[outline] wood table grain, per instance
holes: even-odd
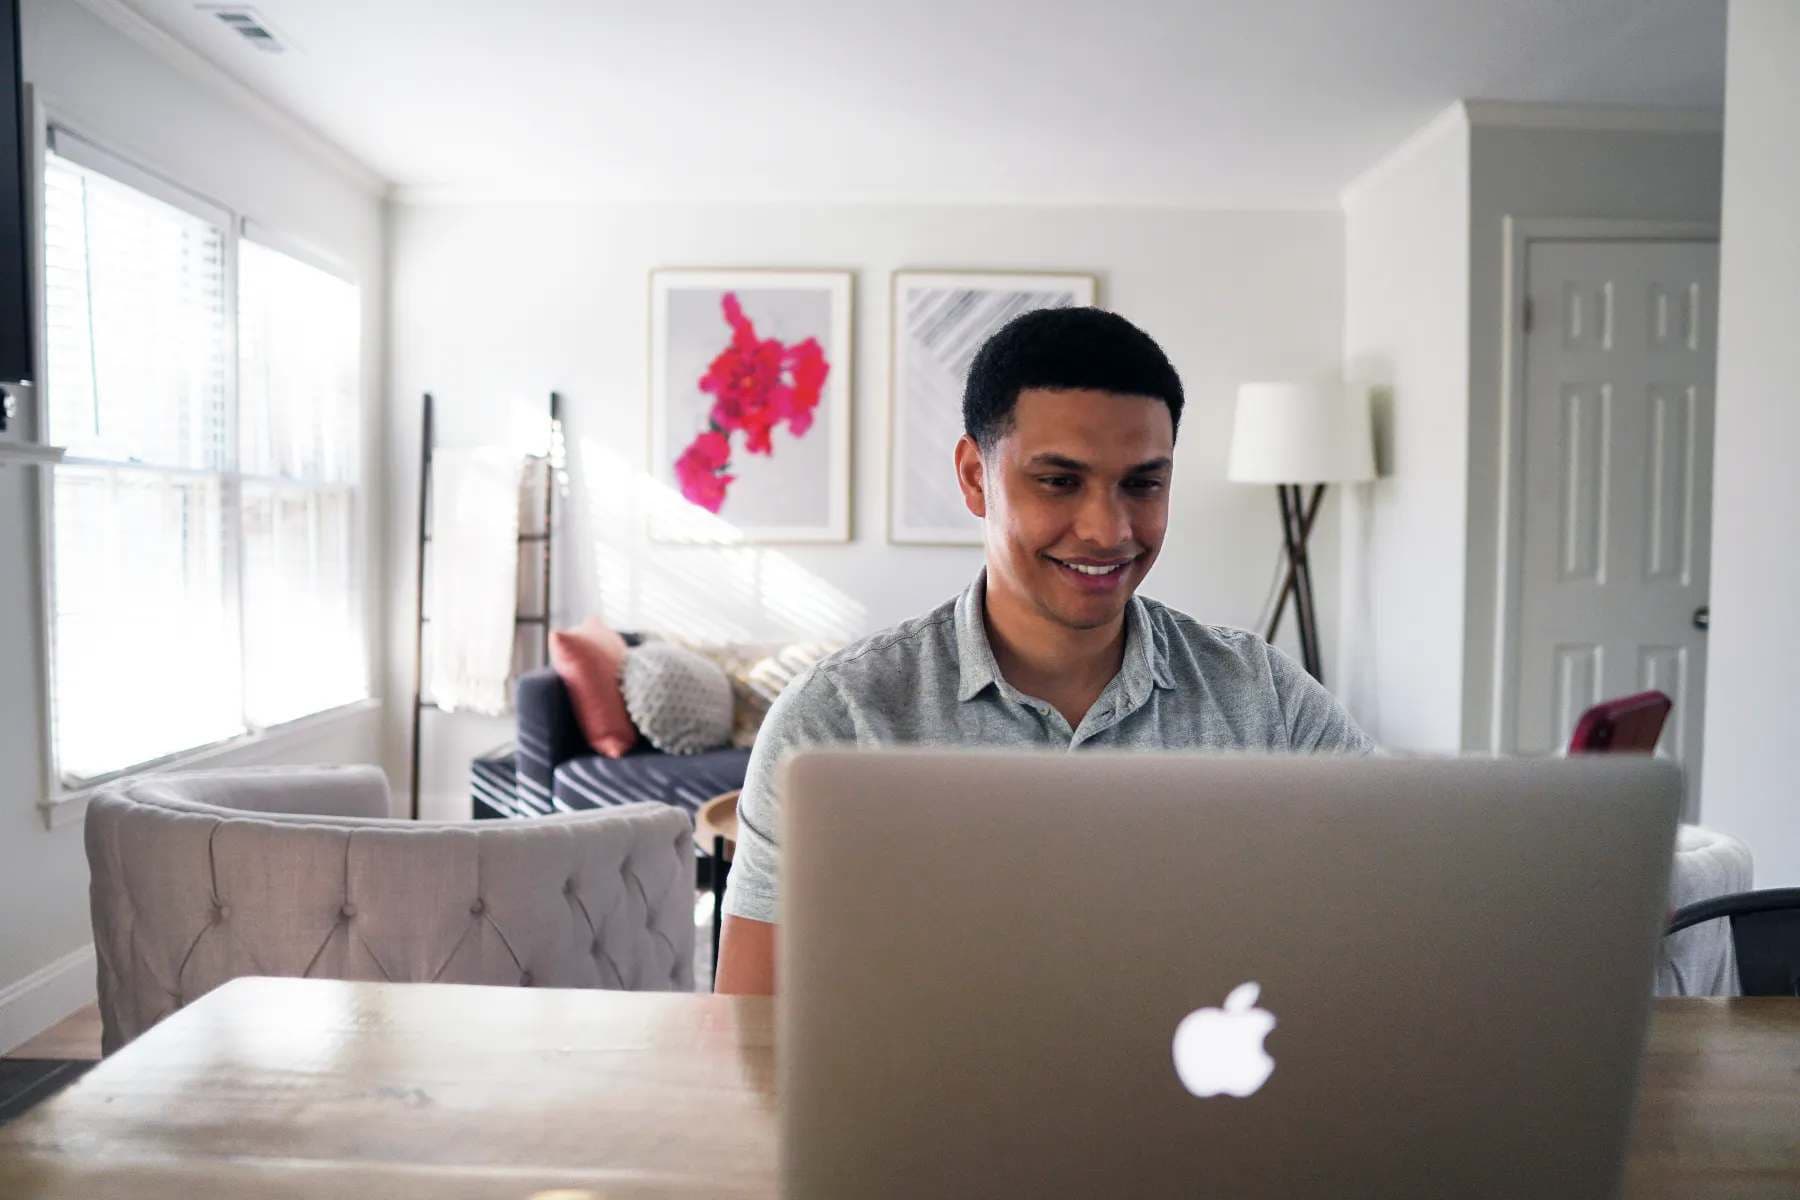
[[[0,1197],[62,1200],[344,1197],[573,1200],[631,1197],[774,1197],[776,1190],[773,1013],[768,1000],[707,996],[245,979],[228,984],[165,1021],[65,1092],[0,1132]],[[1800,1197],[1800,1000],[1660,1000],[1656,1004],[1625,1195],[1633,1197]]]
[[[1693,1200],[1721,1198],[1800,1198],[1800,999],[1656,999],[1642,1071],[1636,1120],[1623,1188],[1624,1197]]]

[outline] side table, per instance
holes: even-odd
[[[695,840],[711,858],[710,880],[713,897],[713,926],[712,963],[715,980],[722,930],[722,900],[738,833],[737,810],[739,790],[731,790],[709,799],[697,811],[695,819]]]

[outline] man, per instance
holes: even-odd
[[[757,739],[738,806],[740,834],[728,889],[716,991],[772,994],[779,871],[778,763],[798,747],[823,744],[884,745],[922,743],[1055,749],[1110,748],[1369,752],[1373,744],[1319,683],[1253,633],[1208,625],[1135,594],[1162,547],[1168,519],[1173,449],[1184,397],[1177,374],[1153,339],[1116,314],[1084,308],[1038,311],[1015,319],[984,344],[972,365],[964,397],[965,434],[955,449],[955,467],[966,504],[985,524],[985,570],[959,599],[826,658],[788,687],[771,708]]]

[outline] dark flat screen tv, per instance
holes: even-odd
[[[27,199],[19,1],[0,0],[0,383],[34,382],[30,278],[28,272],[29,210]]]

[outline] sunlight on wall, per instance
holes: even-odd
[[[569,511],[581,515],[586,525],[576,531],[580,586],[586,590],[577,602],[592,606],[595,597],[604,620],[615,627],[659,630],[702,642],[755,641],[782,637],[850,641],[866,632],[867,608],[778,549],[746,543],[741,532],[728,521],[694,505],[617,452],[585,436],[578,439],[573,477],[581,482]],[[648,541],[646,530],[651,524],[679,545]]]

